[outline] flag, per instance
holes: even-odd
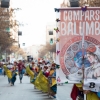
[[[49,88],[49,86],[48,79],[44,76],[42,71],[41,70],[37,77],[35,83],[35,85],[38,89],[43,91],[44,92],[48,92]]]
[[[37,76],[34,84],[35,86],[38,90],[42,90],[39,82],[40,77],[40,73],[39,72],[38,76]]]
[[[40,85],[43,92],[48,92],[49,86],[48,88],[49,85],[48,80],[43,74],[41,70],[40,74],[40,78],[39,82],[40,80]]]
[[[8,69],[6,65],[4,65],[4,70],[8,78],[11,79],[12,77],[12,72]]]
[[[31,83],[34,83],[32,82],[31,81],[34,79],[34,72],[31,71],[29,67],[26,68],[26,72],[30,77],[30,81]]]

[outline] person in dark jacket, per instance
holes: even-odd
[[[22,61],[20,59],[19,62],[17,66],[18,66],[18,71],[19,75],[20,83],[22,83],[23,73],[23,71],[25,67]]]

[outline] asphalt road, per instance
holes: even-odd
[[[71,87],[72,89],[72,84],[65,84],[61,86],[58,86],[57,89],[57,98],[55,99],[50,99],[47,94],[43,93],[40,91],[36,89],[34,89],[34,86],[28,81],[30,81],[29,77],[25,76],[24,76],[22,84],[20,84],[19,77],[17,77],[17,82],[16,80],[15,86],[10,86],[8,83],[7,77],[5,77],[1,75],[0,76],[0,100],[72,100],[70,97]]]

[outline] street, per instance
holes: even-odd
[[[0,100],[24,100],[22,99],[27,100],[54,100],[56,99],[50,99],[47,94],[43,93],[40,91],[36,89],[34,89],[34,86],[28,81],[30,80],[29,77],[25,76],[24,76],[22,84],[20,84],[18,76],[17,77],[17,81],[15,82],[15,86],[10,86],[8,83],[6,75],[5,77],[1,75],[0,76]],[[57,96],[56,100],[73,100],[70,98],[70,93],[72,86],[72,84],[65,84],[62,86],[58,86],[57,89]]]

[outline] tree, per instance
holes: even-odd
[[[79,0],[79,1],[80,6],[89,5],[87,6],[94,7],[100,7],[100,0]],[[70,2],[69,4],[68,0],[63,0],[63,3],[61,3],[61,7],[65,7],[65,8],[70,6]]]
[[[82,6],[86,4],[91,7],[100,7],[100,0],[80,0],[80,6]]]
[[[20,49],[18,48],[20,47],[14,45],[10,46],[10,51],[15,53],[16,52]]]
[[[17,52],[16,53],[20,55],[21,55],[24,59],[27,55],[22,48],[19,48]]]
[[[61,3],[61,8],[65,8],[69,6],[68,1],[67,0],[63,0],[63,3]]]
[[[15,54],[18,56],[19,55],[21,55],[25,58],[27,56],[23,49],[18,47],[18,46],[13,45],[11,46],[7,49],[6,49],[8,54],[14,53]]]
[[[17,35],[18,33],[15,27],[17,26],[18,27],[16,20],[13,20],[14,15],[13,12],[14,10],[13,9],[9,9],[9,10],[5,8],[0,8],[0,43],[1,51],[5,51],[3,50],[6,49],[10,48],[13,44],[14,43],[18,41],[16,41],[12,38],[11,37],[13,33],[9,30],[12,29],[13,29],[13,32],[16,32]]]
[[[39,57],[43,57],[44,56],[49,52],[56,52],[56,44],[50,45],[48,42],[43,48],[39,50]]]

